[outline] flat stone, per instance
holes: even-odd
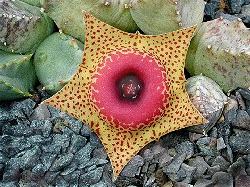
[[[70,136],[69,136],[65,134],[54,134],[52,135],[53,139],[51,143],[51,144],[44,146],[43,147],[43,151],[50,153],[58,154],[62,151],[63,152],[68,152],[66,151],[69,146],[70,140]]]
[[[8,157],[7,156],[6,157],[4,153],[0,152],[0,163],[6,163],[8,161]]]
[[[186,155],[186,159],[188,159],[192,157],[194,153],[194,148],[193,143],[189,142],[190,141],[187,141],[183,142],[181,144],[177,144],[177,146],[175,147],[178,154],[182,154],[185,153]]]
[[[242,6],[245,2],[245,0],[228,0],[229,5],[230,7],[231,13],[236,14],[240,13],[241,12],[241,8]]]
[[[89,137],[92,132],[91,131],[90,127],[84,124],[83,124],[80,131],[80,134],[85,137]]]
[[[32,131],[29,126],[29,122],[28,121],[24,121],[20,122],[20,120],[13,120],[15,121],[11,121],[11,123],[7,123],[2,129],[2,133],[6,135],[9,135],[17,137],[30,136],[32,133]]]
[[[217,142],[215,138],[205,137],[201,138],[197,141],[197,144],[201,154],[205,156],[207,155],[210,156],[215,156],[216,154],[216,144]]]
[[[72,162],[68,165],[68,166],[64,168],[62,172],[61,171],[60,175],[65,176],[65,175],[69,175],[75,171],[78,167],[76,163]]]
[[[96,158],[103,159],[107,159],[107,154],[104,149],[105,148],[98,148],[94,149],[93,153],[93,157]]]
[[[226,145],[223,138],[221,137],[217,139],[217,150],[219,151],[227,147],[226,146]]]
[[[214,166],[219,165],[220,167],[220,171],[226,171],[227,169],[230,165],[231,164],[227,161],[221,156],[217,156],[211,166]]]
[[[107,187],[109,186],[105,183],[101,181],[99,182],[98,183],[91,186],[92,187]]]
[[[80,176],[79,181],[80,184],[92,185],[98,183],[100,180],[102,176],[103,172],[103,167],[99,167],[95,170],[89,171],[89,172],[84,174]]]
[[[182,182],[189,183],[187,184],[192,183],[190,182],[194,179],[193,178],[196,168],[188,165],[184,163],[181,165],[181,166],[180,170],[177,172],[181,172],[184,171],[185,175],[184,181],[183,179]]]
[[[241,176],[237,176],[235,180],[235,186],[238,187],[249,187],[250,181],[250,176],[246,175],[239,175]]]
[[[11,158],[6,164],[6,165],[2,178],[2,182],[14,182],[12,181],[16,182],[18,181],[21,175],[20,168],[19,164],[18,159]]]
[[[169,164],[170,164],[173,159],[174,158],[167,153],[169,152],[167,152],[163,154],[159,157],[159,166],[163,168],[165,166]]]
[[[194,174],[195,179],[196,178],[199,178],[203,176],[203,174],[208,170],[206,169],[210,167],[205,161],[203,157],[197,156],[188,160],[188,165],[189,165],[196,168],[196,170]]]
[[[73,135],[71,138],[71,144],[69,148],[69,152],[75,153],[76,152],[86,145],[87,139],[85,137],[78,135]]]
[[[93,151],[94,147],[89,144],[91,143],[88,143],[76,153],[74,159],[75,162],[80,165],[82,164],[86,164],[90,160],[92,151]]]
[[[139,155],[136,155],[136,156],[132,158],[129,162],[124,168],[121,173],[121,176],[130,177],[135,177],[135,175],[139,172],[137,171],[141,168],[139,167],[142,167],[144,163],[144,159]]]
[[[21,157],[19,157],[20,161],[20,167],[25,170],[27,170],[33,168],[38,162],[41,152],[40,148],[38,147],[40,146],[36,146],[31,149],[26,151],[24,151],[24,155]]]
[[[93,146],[98,148],[103,147],[103,146],[100,140],[96,134],[92,132],[90,135],[89,140],[90,138],[90,144]]]
[[[74,156],[72,153],[68,153],[70,154],[63,155],[56,159],[52,165],[50,169],[50,171],[59,171],[64,168],[70,164]]]
[[[191,132],[189,132],[189,138],[191,142],[195,142],[196,141],[202,137],[204,137],[204,134],[195,133]]]
[[[40,159],[42,163],[43,164],[46,171],[50,168],[52,164],[55,160],[57,156],[56,154],[46,153],[46,152],[42,154]]]
[[[173,185],[176,187],[193,187],[193,185],[183,182],[177,182]]]
[[[38,104],[38,108],[37,106],[31,115],[29,119],[31,120],[29,121],[38,120],[45,120],[51,117],[50,111],[49,111],[48,107],[44,104],[40,104],[39,106]]]
[[[61,187],[69,187],[69,183],[62,178],[64,177],[58,176],[56,180],[56,186]]]
[[[236,162],[235,162],[228,168],[228,172],[234,177],[241,175],[247,175],[246,171],[245,170],[246,166],[245,162],[242,157],[239,157]]]
[[[72,185],[78,187],[79,185],[79,180],[81,173],[79,170],[77,170],[67,175],[64,175],[63,178]]]
[[[186,157],[186,154],[183,154],[175,156],[173,160],[170,164],[163,168],[163,170],[167,175],[170,174],[177,173],[180,168]]]
[[[214,186],[212,181],[211,180],[203,179],[198,179],[195,184],[194,187],[213,187]]]
[[[153,160],[154,156],[154,153],[150,150],[152,149],[145,149],[142,153],[142,157],[147,161]]]
[[[218,172],[214,174],[212,178],[213,184],[217,187],[233,187],[233,179],[232,175],[229,174],[225,172]]]
[[[234,132],[235,130],[235,135],[231,136],[229,140],[230,145],[233,151],[233,152],[237,152],[243,154],[250,154],[250,132],[247,131],[237,130],[235,128]]]
[[[236,119],[232,124],[233,126],[244,129],[250,130],[250,115],[246,112],[248,111],[242,110],[238,110],[237,117],[236,115]]]
[[[53,187],[54,182],[55,184],[56,179],[60,173],[59,171],[57,172],[53,172],[50,171],[46,172],[46,173],[44,177],[44,181],[45,180],[47,184],[52,184]]]
[[[221,171],[220,166],[218,165],[214,165],[216,166],[209,167],[207,171],[207,175],[212,176],[216,173]]]
[[[26,116],[30,117],[29,116],[31,115],[36,104],[32,99],[26,99],[20,102],[16,102],[13,106],[12,111],[17,114],[18,112],[19,110],[19,112],[22,111],[25,115]]]
[[[105,159],[91,158],[89,161],[82,164],[78,166],[78,168],[83,169],[88,168],[86,167],[90,167],[94,165],[96,166],[94,167],[98,166],[101,166],[109,162]]]
[[[68,122],[68,126],[74,133],[79,134],[80,134],[81,129],[83,126],[84,125],[81,121],[71,117],[71,116],[68,115],[64,113],[65,115],[63,116],[66,121]]]
[[[150,187],[154,186],[154,183],[156,179],[152,174],[144,184],[145,187]]]
[[[48,120],[33,120],[31,123],[30,127],[35,134],[38,135],[43,135],[45,137],[49,137],[50,134],[52,130],[52,123]]]
[[[42,178],[46,172],[48,168],[47,168],[42,164],[37,164],[32,170],[33,175],[37,178]]]
[[[17,185],[17,182],[9,182],[3,183],[5,182],[0,182],[0,187],[17,187],[18,183]]]

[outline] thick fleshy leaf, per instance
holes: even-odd
[[[45,13],[41,12],[40,8],[25,3],[18,0],[13,1],[9,0],[2,0],[0,3],[0,21],[1,25],[0,34],[0,49],[8,52],[12,52],[26,54],[33,53],[42,41],[53,32],[54,28],[54,23]]]
[[[138,33],[134,34],[127,33],[110,26],[88,14],[85,15],[86,29],[86,40],[83,61],[74,77],[65,87],[52,97],[44,102],[58,108],[87,123],[98,136],[102,142],[108,154],[112,164],[114,173],[114,177],[117,177],[123,168],[132,157],[139,152],[140,149],[150,142],[158,139],[162,136],[170,132],[186,127],[202,123],[206,121],[190,101],[187,93],[185,89],[184,64],[188,46],[195,30],[193,27],[161,35],[142,35]],[[141,90],[140,94],[133,100],[127,98],[123,96],[137,88],[137,82]],[[146,103],[148,107],[143,107]],[[139,81],[133,77],[137,77]],[[153,98],[154,102],[150,102]]]
[[[187,58],[187,62],[186,66],[189,72],[193,75],[197,75],[202,74],[212,79],[218,83],[222,88],[226,92],[237,88],[238,87],[243,87],[247,88],[250,87],[250,31],[244,25],[241,21],[237,20],[231,21],[223,19],[218,19],[207,22],[204,22],[194,38],[191,43]]]
[[[25,97],[30,96],[29,92],[33,87],[36,81],[35,71],[31,61],[30,62],[31,55],[20,55],[8,53],[1,51],[0,52],[0,101],[6,100],[10,100]]]
[[[66,35],[62,33],[54,33],[45,39],[41,44],[36,51],[34,58],[34,64],[38,78],[46,90],[51,93],[54,93],[61,89],[71,78],[76,71],[78,67],[78,65],[82,62],[83,44],[77,40],[70,36]]]
[[[132,16],[139,28],[147,34],[160,34],[177,30],[178,29],[188,27],[195,25],[199,25],[202,23],[205,5],[205,1],[201,0],[159,0],[155,1],[151,0],[132,0],[131,5],[130,11]]]
[[[128,32],[135,32],[138,28],[131,15],[129,9],[129,4],[130,0],[109,0],[105,1],[101,0],[70,0],[72,1],[66,0],[45,0],[44,6],[45,10],[63,32],[72,36],[83,42],[84,42],[85,35],[84,31],[85,29],[85,25],[84,21],[82,17],[82,11],[88,11],[101,20],[115,27]]]

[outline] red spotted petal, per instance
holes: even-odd
[[[186,127],[207,122],[200,114],[190,101],[185,86],[184,67],[187,50],[195,28],[193,27],[157,36],[126,33],[106,24],[96,19],[88,13],[85,16],[86,28],[85,49],[82,63],[70,82],[60,91],[52,97],[44,102],[62,110],[87,123],[98,136],[102,142],[110,158],[114,172],[114,177],[118,176],[122,169],[133,156],[138,153],[140,149],[150,142],[158,139],[162,136],[170,132]],[[140,85],[139,96],[132,94]],[[131,94],[137,98],[131,100],[126,97]],[[121,84],[125,86],[121,90],[120,86]],[[121,99],[121,91],[123,96],[127,96]]]

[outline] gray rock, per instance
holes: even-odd
[[[56,178],[59,176],[60,172],[53,172],[50,171],[46,172],[46,173],[44,177],[45,182],[48,184],[53,185],[51,186],[55,185]]]
[[[189,132],[189,138],[191,142],[195,142],[196,141],[202,137],[204,137],[204,135],[202,134],[197,133]]]
[[[71,138],[71,144],[69,148],[69,152],[75,153],[76,152],[86,145],[87,140],[86,138],[79,135],[73,135]]]
[[[59,176],[58,176],[56,180],[56,186],[54,187],[69,187],[70,186],[69,183],[64,180],[63,177]]]
[[[244,110],[238,110],[237,116],[235,120],[232,124],[233,126],[238,127],[244,129],[250,130],[250,115]]]
[[[93,146],[98,148],[103,147],[103,146],[100,140],[96,134],[92,132],[90,135],[89,140],[90,138],[90,144]]]
[[[177,144],[176,149],[177,153],[180,154],[184,154],[185,152],[186,156],[186,159],[188,159],[192,157],[194,153],[194,148],[193,143],[189,142],[190,141],[187,141],[183,142],[181,144]]]
[[[42,147],[43,151],[46,152],[51,153],[58,154],[62,151],[63,152],[67,152],[67,150],[69,146],[70,140],[70,136],[69,136],[65,134],[54,134],[52,135],[53,139],[51,143],[52,144],[47,145]]]
[[[105,183],[101,181],[99,182],[98,183],[91,186],[92,187],[107,187],[109,186]]]
[[[173,174],[177,173],[186,157],[186,154],[183,154],[175,156],[172,162],[168,165],[163,168],[163,170],[167,175],[172,174]]]
[[[139,172],[137,171],[141,168],[139,167],[142,167],[144,163],[144,159],[139,155],[136,155],[136,156],[132,158],[124,168],[121,173],[121,176],[130,177],[135,177],[135,175]]]
[[[173,186],[178,187],[193,187],[193,185],[183,182],[177,182],[173,184],[175,185]]]
[[[211,166],[214,166],[219,165],[220,167],[220,171],[226,171],[227,169],[230,165],[231,164],[227,161],[221,156],[217,156]]]
[[[41,152],[40,148],[37,146],[36,146],[31,149],[26,151],[23,152],[25,153],[20,153],[24,155],[20,157],[19,156],[20,166],[21,168],[25,170],[27,170],[33,168],[38,162]]]
[[[214,165],[216,166],[209,167],[207,171],[207,175],[212,176],[216,173],[221,171],[220,166],[218,165]]]
[[[224,12],[218,11],[215,16],[215,18],[222,18],[226,19],[230,21],[233,21],[238,19],[238,17],[233,15],[222,13]]]
[[[228,0],[229,5],[231,10],[231,13],[236,14],[240,13],[241,12],[241,8],[242,6],[245,2],[245,0]]]
[[[46,172],[48,168],[47,168],[42,164],[37,164],[32,170],[33,175],[37,178],[41,178]]]
[[[159,158],[159,166],[163,168],[165,166],[169,164],[170,164],[173,159],[173,157],[172,157],[166,152],[167,153],[163,153]]]
[[[219,10],[220,2],[217,0],[210,0],[212,1],[208,1],[210,2],[206,4],[205,7],[204,13],[206,17],[208,17],[209,20],[212,19],[216,18],[215,17],[215,13],[216,15],[217,10]]]
[[[16,102],[13,106],[12,110],[15,115],[17,116],[20,113],[18,112],[22,112],[25,116],[29,116],[31,115],[36,104],[32,99],[26,99],[20,102]]]
[[[51,166],[52,164],[55,160],[57,156],[56,154],[46,153],[46,152],[42,154],[40,159],[43,165],[44,165],[44,169],[47,171]]]
[[[221,155],[227,160],[231,163],[233,163],[233,153],[231,147],[228,145],[226,145],[226,149],[223,149]]]
[[[91,131],[90,127],[84,124],[83,124],[80,131],[80,134],[85,137],[89,137],[92,132]]]
[[[16,159],[11,158],[6,164],[6,165],[2,178],[2,182],[14,182],[12,181],[17,182],[20,178],[21,174],[20,170],[21,171],[18,160]]]
[[[74,133],[79,134],[82,127],[84,125],[81,121],[74,118],[73,118],[65,113],[62,114],[64,114],[63,117],[68,123],[68,126]]]
[[[212,181],[211,180],[203,179],[198,179],[195,184],[194,187],[213,187],[214,186]]]
[[[63,178],[73,186],[74,186],[78,187],[79,185],[79,180],[81,173],[79,170],[77,170],[67,175],[64,175]]]
[[[148,174],[152,174],[156,171],[157,165],[156,163],[151,163],[148,168],[148,172],[147,170]]]
[[[52,130],[52,123],[48,120],[33,120],[31,123],[30,128],[31,128],[33,132],[35,132],[36,135],[43,135],[45,137],[49,137],[50,134]]]
[[[74,172],[78,167],[76,163],[72,162],[71,161],[70,165],[69,165],[63,169],[63,171],[59,174],[63,176],[68,175]]]
[[[26,138],[22,137],[15,137],[7,135],[4,135],[0,137],[0,151],[2,151],[6,153],[10,157],[17,154],[25,149],[27,149],[31,147],[30,141],[29,143]]]
[[[36,108],[35,109],[31,115],[29,119],[31,120],[29,121],[38,120],[45,120],[49,118],[50,118],[51,114],[50,116],[50,112],[48,108],[45,104],[41,104]]]
[[[17,137],[30,136],[32,133],[32,131],[29,126],[29,122],[25,120],[26,121],[14,120],[12,121],[10,122],[12,123],[7,123],[2,129],[2,133],[6,135],[9,135]]]
[[[217,139],[217,150],[219,151],[227,147],[225,143],[223,138],[221,137]]]
[[[185,176],[184,180],[181,181],[187,183],[192,183],[190,182],[194,179],[193,178],[196,168],[188,165],[184,163],[181,165],[181,166],[180,170],[177,172],[182,172],[182,170],[185,174]]]
[[[250,132],[246,131],[239,130],[235,130],[235,132],[236,134],[230,137],[229,142],[231,147],[234,153],[235,152],[236,152],[244,154],[249,154],[250,152]]]
[[[210,167],[209,166],[205,161],[203,157],[197,156],[188,160],[188,165],[189,165],[196,168],[196,170],[194,174],[195,179],[196,178],[199,178],[203,176],[203,174],[208,170],[206,169]]]
[[[224,172],[218,172],[214,174],[212,178],[213,184],[217,187],[233,187],[233,179],[232,175],[229,174]]]
[[[107,159],[107,154],[104,149],[105,148],[96,148],[95,150],[94,148],[93,155],[94,158],[105,159],[103,160]]]
[[[92,151],[93,151],[94,147],[89,144],[91,143],[88,143],[76,153],[74,157],[74,161],[76,161],[76,163],[80,165],[82,164],[86,164],[90,160]]]
[[[80,184],[92,185],[98,183],[100,180],[102,176],[103,172],[103,167],[99,167],[95,170],[89,171],[89,172],[84,174],[80,176],[79,181]]]
[[[216,144],[217,142],[215,138],[205,137],[201,138],[197,141],[197,144],[201,154],[205,156],[207,155],[210,156],[215,156],[216,154],[216,149],[217,151]]]
[[[247,175],[246,171],[245,170],[246,165],[244,160],[242,159],[244,158],[239,157],[236,162],[235,162],[228,168],[228,172],[234,177],[241,175]]]
[[[154,183],[156,179],[155,176],[151,175],[149,178],[144,184],[145,187],[150,187],[154,186]]]
[[[64,168],[70,164],[74,156],[72,153],[68,153],[70,154],[63,155],[56,159],[52,165],[50,169],[50,171],[59,171]]]
[[[154,156],[154,153],[150,150],[152,149],[145,149],[142,153],[142,157],[143,157],[145,161],[149,161],[153,160]]]
[[[235,186],[238,187],[249,187],[250,181],[250,176],[245,175],[241,175],[237,177],[236,176],[235,182]]]
[[[92,157],[89,161],[82,164],[78,166],[78,168],[83,169],[88,168],[86,167],[96,166],[94,167],[98,166],[101,166],[107,163],[108,163],[108,161],[104,159],[93,158]]]
[[[0,187],[17,187],[17,182],[11,182],[3,183],[5,182],[0,182]]]
[[[1,152],[0,153],[0,163],[6,163],[8,161],[8,157],[6,156],[4,156],[6,155]]]

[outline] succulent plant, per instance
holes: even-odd
[[[51,18],[55,21],[57,25],[63,32],[72,36],[83,42],[84,42],[84,38],[85,26],[83,18],[83,11],[88,11],[98,18],[113,26],[125,31],[131,32],[135,32],[138,28],[136,24],[133,20],[129,10],[129,4],[130,0],[105,0],[107,1],[99,0],[70,0],[72,1],[66,0],[45,0],[44,7],[45,10]]]
[[[188,54],[186,66],[191,75],[198,75],[202,73],[204,75],[211,78],[215,81],[222,87],[225,92],[232,90],[238,87],[243,87],[247,88],[250,87],[250,46],[249,48],[250,40],[250,33],[249,31],[240,20],[236,20],[232,21],[226,20],[220,18],[215,20],[207,22],[204,22],[197,34],[191,43]]]
[[[40,8],[32,6],[26,3],[22,2],[18,0],[13,1],[9,0],[2,0],[0,3],[0,49],[8,52],[23,53],[21,54],[28,53],[32,53],[45,38],[52,33],[54,28],[54,24],[52,20],[44,13],[40,11]]]
[[[69,80],[73,75],[78,67],[78,65],[82,62],[83,44],[77,40],[70,36],[66,35],[62,33],[54,33],[44,40],[41,44],[36,51],[34,58],[34,64],[37,76],[39,80],[47,91],[51,93],[54,93],[62,88]]]
[[[39,7],[42,5],[43,1],[44,0],[20,0],[28,4]]]
[[[195,106],[200,112],[208,121],[208,123],[204,125],[192,127],[190,128],[194,129],[199,132],[203,132],[207,133],[210,129],[217,121],[221,115],[222,112],[225,104],[227,102],[228,98],[223,92],[219,85],[216,82],[209,78],[205,76],[199,75],[188,78],[187,81],[186,88],[189,95],[190,99]]]
[[[173,31],[179,29],[183,27],[189,27],[195,25],[199,25],[202,23],[205,5],[205,1],[201,0],[156,0],[158,1],[151,0],[132,0],[131,5],[130,11],[133,18],[136,23],[142,31],[147,34],[160,34]]]
[[[35,71],[31,61],[30,62],[31,55],[23,55],[13,54],[6,52],[0,50],[0,101],[6,100],[10,100],[24,97],[31,96],[29,92],[33,87],[35,85],[36,81]]]

